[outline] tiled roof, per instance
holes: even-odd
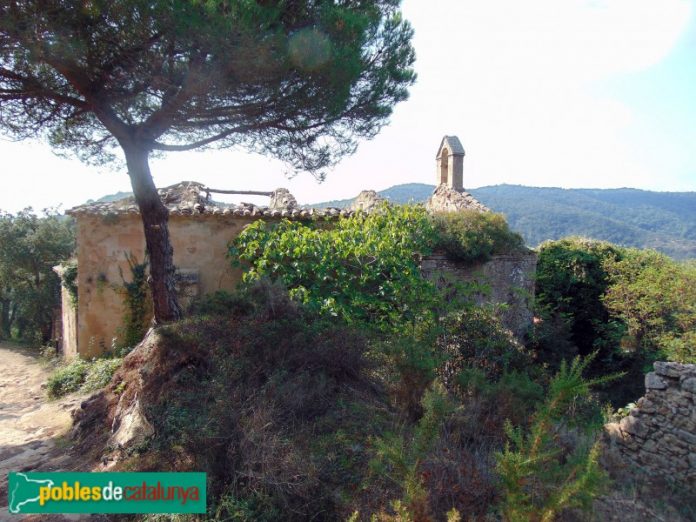
[[[169,210],[170,215],[179,215],[202,216],[213,215],[243,217],[260,217],[271,218],[286,217],[292,219],[307,219],[315,217],[332,218],[351,215],[353,211],[348,209],[330,208],[318,209],[314,208],[297,206],[294,197],[285,189],[277,189],[271,196],[271,206],[259,206],[251,203],[229,204],[216,202],[209,198],[209,193],[204,185],[194,182],[183,182],[178,184],[158,190],[160,197]],[[67,214],[75,216],[92,215],[139,214],[139,209],[133,196],[129,196],[120,200],[109,202],[97,202],[81,205],[68,210]]]

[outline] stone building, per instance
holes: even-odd
[[[110,348],[113,340],[119,337],[124,314],[123,282],[130,279],[129,256],[141,263],[145,258],[145,242],[140,214],[133,198],[129,197],[115,202],[85,204],[67,211],[75,218],[77,227],[77,308],[70,307],[64,297],[63,304],[63,324],[74,326],[67,332],[64,328],[62,345],[64,354],[69,357],[75,356],[92,357]],[[323,209],[301,208],[287,189],[279,189],[270,194],[269,206],[259,206],[251,204],[221,204],[210,199],[210,194],[201,183],[184,182],[158,191],[168,209],[170,236],[174,252],[174,263],[177,268],[178,290],[183,301],[218,290],[233,290],[241,278],[241,270],[232,268],[227,258],[228,245],[246,225],[258,219],[277,220],[281,218],[298,219],[334,218],[343,215],[349,215],[350,211],[333,208]]]
[[[73,305],[64,289],[62,313],[62,347],[65,357],[92,357],[106,351],[122,334],[124,313],[123,284],[131,279],[129,260],[143,262],[145,258],[145,242],[139,210],[132,196],[118,201],[90,203],[72,209],[67,212],[75,218],[77,227],[77,306]],[[195,297],[219,290],[233,290],[241,278],[241,270],[233,268],[227,259],[228,245],[245,226],[258,219],[273,220],[284,218],[300,220],[333,219],[360,211],[370,211],[382,202],[383,198],[373,191],[363,191],[350,207],[343,209],[301,207],[286,189],[278,189],[272,193],[264,193],[271,198],[268,207],[249,204],[221,204],[210,199],[211,190],[199,183],[184,182],[158,191],[169,212],[170,239],[174,250],[174,263],[177,268],[177,291],[184,304]],[[531,317],[528,298],[518,297],[533,294],[533,275],[536,257],[527,255],[495,260],[478,267],[456,267],[437,256],[424,261],[423,270],[430,274],[446,271],[468,280],[494,281],[492,293],[479,300],[510,303],[511,331],[522,333]],[[434,211],[456,211],[464,209],[489,210],[463,190],[463,164],[464,150],[456,136],[447,136],[442,140],[437,156],[438,165],[437,176],[438,186],[425,206]]]

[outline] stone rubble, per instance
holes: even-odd
[[[440,184],[435,190],[424,206],[431,212],[455,212],[465,210],[476,210],[482,212],[490,212],[490,209],[478,201],[470,194],[466,192],[457,190],[445,184]]]
[[[661,479],[690,488],[696,487],[696,365],[667,362],[654,362],[654,371],[647,374],[645,380],[646,393],[637,403],[628,416],[617,423],[606,424],[605,430],[610,450],[616,450],[620,457],[629,464],[646,472],[648,476]]]
[[[229,204],[214,201],[209,198],[204,185],[196,182],[186,181],[158,190],[159,194],[169,211],[170,215],[205,216],[217,215],[224,216],[268,218],[308,219],[315,218],[336,218],[340,216],[350,216],[353,212],[347,209],[329,208],[320,209],[304,206],[300,207],[295,198],[286,188],[278,188],[273,192],[268,206],[261,206],[249,203]],[[139,214],[139,210],[133,195],[119,200],[110,202],[95,202],[82,205],[70,209],[66,213],[73,216],[88,215],[100,215],[105,216],[129,214]]]
[[[382,204],[386,199],[373,190],[362,190],[348,208],[351,211],[363,211],[368,212]]]

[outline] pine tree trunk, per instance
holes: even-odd
[[[124,147],[129,174],[135,198],[139,208],[143,224],[150,267],[150,286],[153,300],[154,318],[157,324],[178,320],[181,316],[181,310],[177,301],[175,290],[175,268],[173,262],[173,249],[170,241],[168,227],[168,210],[162,202],[158,194],[150,172],[148,160],[148,151],[135,147]]]

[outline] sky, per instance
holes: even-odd
[[[469,188],[506,183],[533,186],[604,188],[627,187],[664,191],[696,191],[696,0],[423,0],[403,0],[402,10],[415,29],[417,83],[412,87],[409,100],[397,105],[389,123],[374,140],[360,142],[357,152],[332,169],[322,184],[307,172],[288,178],[288,167],[276,160],[239,150],[174,153],[150,163],[156,185],[160,187],[191,179],[220,190],[269,190],[286,187],[303,203],[355,197],[363,188],[380,190],[401,183],[435,183],[435,154],[443,135],[457,135],[465,147],[464,186]],[[15,212],[23,208],[69,207],[119,191],[131,191],[127,173],[121,168],[98,168],[55,156],[47,144],[40,142],[13,142],[0,135],[0,155],[3,161],[0,189],[0,209]],[[267,202],[246,196],[245,201]]]

